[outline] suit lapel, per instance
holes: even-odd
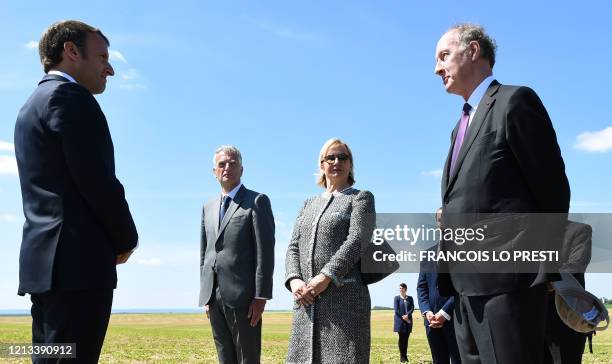
[[[470,148],[477,136],[486,118],[486,116],[493,105],[495,101],[495,94],[501,85],[495,80],[494,80],[488,88],[479,104],[475,114],[468,128],[468,130],[458,155],[455,168],[450,175],[448,182],[446,185],[445,195],[445,197],[456,178],[464,160]],[[452,154],[452,146],[449,154]]]
[[[219,195],[215,200],[211,206],[212,206],[209,212],[208,213],[212,216],[212,220],[213,228],[215,232],[215,242],[219,235],[219,216],[221,200],[221,196]]]
[[[223,219],[220,224],[219,230],[217,236],[217,240],[223,232],[232,216],[236,211],[242,202],[243,200],[243,196],[245,192],[245,188],[243,184],[240,188],[236,194],[234,200],[233,198],[225,214]],[[218,219],[218,213],[217,215],[217,221]]]
[[[456,137],[459,125],[459,122],[458,122],[452,132],[451,137],[449,151],[448,151],[446,160],[444,165],[442,182],[443,180],[443,192],[445,192],[449,179],[449,172],[452,153],[452,152],[454,145],[454,141]]]

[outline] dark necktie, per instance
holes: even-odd
[[[465,135],[468,127],[469,118],[469,114],[472,107],[468,103],[464,103],[463,109],[458,130],[453,148],[451,159],[450,173],[453,174],[457,158],[464,140]]]
[[[231,201],[231,196],[230,198],[227,194],[226,196],[223,196],[219,214],[219,225],[220,225],[223,219]]]

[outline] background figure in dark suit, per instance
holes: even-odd
[[[400,294],[394,297],[394,332],[398,332],[398,345],[400,353],[400,362],[408,362],[408,340],[413,327],[412,315],[414,308],[414,302],[412,297],[407,295],[407,285],[404,283],[400,283],[399,290]]]
[[[539,239],[526,239],[537,231],[545,237],[538,248],[544,250],[558,249],[562,244],[563,224],[569,205],[570,192],[563,161],[552,124],[544,106],[534,91],[526,87],[500,85],[492,76],[492,69],[495,63],[495,43],[479,25],[463,24],[452,28],[442,36],[437,45],[435,73],[441,77],[447,92],[462,96],[465,103],[461,117],[451,135],[451,144],[442,178],[443,226],[449,226],[448,219],[459,214],[534,213],[559,213],[555,215],[538,215],[552,220],[536,229],[514,227],[517,231],[507,231],[492,249],[535,249],[530,243]],[[455,330],[462,363],[540,363],[542,359],[547,305],[546,281],[552,278],[548,263],[538,263],[541,273],[459,273],[456,265],[448,265],[450,272],[440,272],[438,285],[442,295],[457,294],[455,302]],[[442,247],[452,247],[453,241],[443,241]]]
[[[439,294],[438,287],[438,279],[437,266],[434,262],[422,261],[417,286],[417,296],[420,310],[424,318],[425,329],[427,338],[432,356],[433,364],[440,364],[452,362],[454,364],[461,363],[456,340],[452,315],[454,308],[454,297],[443,296]],[[436,222],[439,228],[442,210],[440,207],[436,213]],[[427,250],[436,251],[437,246],[434,246]]]
[[[247,189],[240,183],[243,170],[241,154],[238,149],[232,146],[222,146],[215,151],[213,172],[221,186],[222,194],[204,204],[201,223],[200,306],[204,306],[211,323],[215,343],[220,363],[260,363],[262,316],[266,301],[272,298],[272,278],[274,266],[275,224],[268,196]]]
[[[117,284],[116,265],[126,262],[139,239],[124,194],[124,189],[115,176],[113,145],[105,117],[93,95],[102,93],[106,85],[106,77],[115,74],[108,60],[108,39],[97,29],[77,21],[65,21],[54,24],[46,30],[39,42],[39,52],[46,74],[20,111],[16,122],[14,141],[20,179],[25,219],[20,255],[19,294],[31,293],[33,343],[76,343],[77,362],[82,363],[97,363],[105,335],[112,306],[113,290]],[[35,362],[43,363],[44,359],[34,358]]]
[[[546,340],[547,350],[545,350],[545,358],[544,363],[565,364],[573,364],[582,362],[582,356],[585,346],[585,340],[588,334],[577,332],[565,325],[558,315],[555,304],[555,291],[548,293],[548,314],[546,328]],[[590,225],[571,221],[568,221],[565,232],[565,236],[563,246],[560,252],[560,258],[562,262],[561,271],[571,273],[582,286],[585,287],[585,281],[584,274],[591,258],[591,251],[592,229]]]

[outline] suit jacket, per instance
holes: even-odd
[[[547,215],[547,221],[540,224],[539,233],[543,242],[539,249],[560,249],[564,225],[569,205],[570,191],[564,164],[551,121],[542,103],[534,91],[526,87],[501,85],[497,81],[493,81],[480,102],[465,136],[463,144],[458,155],[455,170],[449,171],[453,145],[458,130],[459,122],[452,133],[451,144],[442,177],[443,225],[448,226],[445,216],[454,214],[543,213],[561,213],[552,217]],[[498,274],[453,274],[440,274],[439,287],[444,295],[451,295],[455,291],[467,295],[485,295],[506,292],[542,283],[551,277],[544,272],[552,270],[542,262],[539,273],[527,274],[508,273]],[[528,236],[531,230],[522,232],[525,238],[521,239],[521,231],[515,231],[501,248],[529,249],[528,241],[537,241],[538,237]]]
[[[545,337],[549,353],[547,353],[545,363],[577,363],[581,362],[581,357],[584,350],[585,338],[591,334],[579,333],[570,328],[560,319],[555,303],[555,292],[549,292],[547,317]],[[581,285],[585,288],[585,279],[584,275],[591,258],[592,230],[590,225],[572,221],[568,221],[566,227],[564,243],[560,255],[562,262],[561,270],[572,274]]]
[[[435,263],[430,263],[422,262],[421,265],[427,264],[431,266],[420,271],[417,284],[417,295],[420,311],[423,313],[430,311],[435,314],[441,310],[452,316],[453,313],[454,305],[454,296],[441,296],[438,289],[438,273],[433,270]],[[426,327],[429,326],[428,320],[424,318],[424,323]]]
[[[573,221],[568,221],[566,226],[563,246],[560,252],[561,266],[560,270],[565,272],[572,273],[582,286],[585,287],[585,281],[584,274],[591,260],[592,240],[592,228],[590,225]]]
[[[414,310],[414,302],[412,296],[407,296],[407,305],[404,301],[398,294],[394,299],[394,332],[403,332],[403,333],[412,331],[412,314]],[[410,324],[402,319],[402,316],[408,314]]]
[[[71,290],[109,288],[116,288],[116,255],[132,250],[137,245],[138,235],[125,198],[123,187],[115,175],[114,154],[113,145],[106,119],[96,100],[88,90],[57,75],[46,75],[20,111],[16,121],[14,141],[22,194],[25,221],[20,255],[19,294],[40,293],[51,290]]]
[[[201,226],[200,295],[199,306],[207,304],[213,294],[215,271],[217,276],[217,282],[224,304],[234,308],[248,306],[255,297],[272,299],[272,283],[274,264],[275,227],[270,202],[267,196],[248,189],[242,186],[230,204],[222,220],[219,224],[219,215],[221,195],[209,201],[203,207]]]

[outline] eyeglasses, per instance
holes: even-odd
[[[330,154],[332,155],[326,155],[322,161],[323,162],[325,162],[329,164],[333,164],[336,160],[336,159],[341,163],[345,162],[350,159],[348,155],[344,153],[341,153],[336,155]]]

